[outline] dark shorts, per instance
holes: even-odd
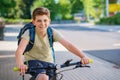
[[[28,68],[27,74],[31,74],[32,76],[33,77],[35,78],[39,75],[37,74],[47,74],[49,77],[49,79],[55,75],[55,69],[49,69],[51,68],[55,68],[56,66],[52,63],[42,61],[36,60],[31,60],[27,62],[24,63],[27,64],[29,69]],[[44,68],[49,68],[47,69],[43,69]],[[42,69],[40,69],[41,67]]]

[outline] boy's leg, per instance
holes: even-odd
[[[34,68],[39,68],[37,67],[42,68],[44,67],[42,63],[41,63],[37,60],[31,60],[29,61],[28,62],[28,68],[32,68],[33,69],[28,69],[27,74],[30,74],[32,77],[32,79],[37,80],[36,77],[38,77],[38,75],[42,74],[46,74],[46,70],[44,69],[36,69]],[[26,62],[25,63],[26,65]],[[39,80],[39,79],[38,78],[38,80]]]
[[[36,80],[49,80],[49,79],[48,75],[44,74],[42,74],[40,73],[36,78]]]
[[[30,74],[37,80],[49,80],[50,78],[54,76],[54,70],[38,69],[37,70],[33,70],[32,73],[30,70],[29,74]],[[40,67],[44,68],[51,67],[51,68],[55,67],[53,63],[50,63],[42,61],[35,60],[32,60],[28,61],[28,67],[33,67],[31,68],[35,67],[33,68],[37,67],[36,68]]]

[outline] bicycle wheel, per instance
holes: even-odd
[[[36,78],[32,77],[28,80],[36,80],[34,79]]]
[[[63,76],[62,74],[57,74],[50,79],[51,80],[61,80]]]
[[[50,80],[57,80],[56,77],[57,76],[53,76]]]

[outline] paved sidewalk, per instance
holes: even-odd
[[[120,67],[111,63],[108,62],[95,57],[90,55],[86,53],[89,57],[93,59],[94,61],[91,65],[90,63],[91,68],[79,68],[75,70],[69,71],[63,73],[64,75],[64,76],[63,80],[120,80]],[[4,54],[0,57],[0,80],[20,80],[20,77],[19,72],[13,72],[13,70],[12,70],[15,65],[16,67],[15,61],[15,57],[12,55],[16,52],[14,51],[0,51],[0,54]],[[69,52],[68,52],[64,50],[60,51],[63,48],[61,47],[62,48],[57,50],[59,51],[56,51],[57,64],[59,65],[65,62],[67,58],[68,59],[73,59],[74,61],[78,61],[79,59],[79,58],[75,56]],[[28,75],[26,75],[25,78],[28,79]],[[6,57],[5,55],[6,53]]]
[[[64,75],[63,80],[120,80],[120,66],[118,66],[114,64],[108,62],[93,56],[89,55],[89,53],[86,53],[89,57],[93,59],[94,61],[91,65],[90,63],[91,68],[79,68],[75,70],[69,71],[63,73]],[[12,38],[10,42],[9,40],[4,41],[0,41],[0,46],[3,46],[1,47],[0,48],[0,80],[20,80],[20,77],[19,72],[13,72],[13,67],[16,66],[15,61],[15,56],[14,56],[17,45],[17,42],[15,38],[14,37],[15,37],[17,33],[15,33],[13,38],[13,40]],[[77,61],[80,59],[69,52],[62,46],[61,45],[56,43],[55,46],[57,47],[55,48],[56,52],[57,64],[59,65],[63,63],[65,63],[63,62],[67,60],[65,59],[73,59],[73,61]],[[27,75],[25,76],[26,80],[28,79],[29,75]],[[9,35],[11,35],[10,33]],[[7,37],[6,39],[8,39]]]

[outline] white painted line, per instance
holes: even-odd
[[[116,43],[114,44],[113,45],[113,46],[120,47],[120,43]]]
[[[0,51],[15,51],[17,48],[17,41],[14,42],[10,41],[0,41]]]
[[[7,32],[3,34],[6,36],[17,36],[19,34],[14,32],[8,33]]]
[[[10,25],[12,24],[8,25],[6,24],[5,28],[6,27],[14,28],[23,27],[25,25],[20,24],[16,24]]]
[[[119,33],[120,33],[120,30],[116,31]]]
[[[15,55],[0,55],[0,58],[7,58],[10,57],[8,58],[15,57]]]

